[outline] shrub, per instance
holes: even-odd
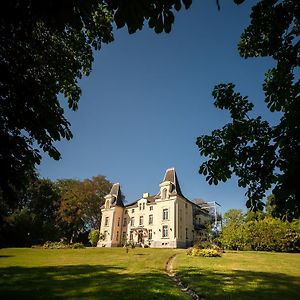
[[[214,249],[200,249],[196,247],[192,247],[187,250],[187,255],[195,256],[210,257],[220,257],[221,255],[222,254],[218,251]]]
[[[94,247],[96,246],[98,241],[100,237],[100,231],[98,230],[92,229],[89,234],[88,237],[90,244]]]
[[[68,248],[68,246],[65,242],[59,241],[61,242],[54,242],[48,241],[44,243],[43,248],[48,249],[63,249]]]
[[[196,245],[192,247],[187,249],[187,255],[195,256],[210,257],[220,257],[223,250],[219,247],[215,245],[212,245],[212,248],[207,248],[205,249],[198,245]]]
[[[234,227],[230,224],[224,227],[219,239],[227,249],[238,250],[274,251],[279,252],[300,252],[300,229],[298,220],[291,223],[270,217],[265,218],[260,220],[254,220],[245,222],[238,227]]]
[[[191,247],[187,249],[186,254],[188,255],[192,255],[192,253],[193,247]]]
[[[68,244],[62,241],[58,242],[55,242],[47,241],[43,246],[44,249],[76,249],[85,248],[83,244],[81,243]]]
[[[214,249],[201,249],[202,250],[198,250],[196,253],[197,256],[210,257],[219,257],[221,256],[220,252]]]
[[[75,244],[70,244],[70,248],[75,249],[82,249],[86,247],[82,244],[84,243],[73,243]]]

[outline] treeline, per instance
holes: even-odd
[[[112,185],[104,176],[97,176],[90,179],[81,180],[71,179],[63,179],[55,181],[37,178],[32,179],[25,192],[20,192],[16,201],[13,207],[9,206],[0,197],[1,217],[0,240],[0,247],[6,247],[10,246],[21,247],[43,244],[47,241],[64,241],[68,243],[82,242],[87,244],[89,231],[94,228],[99,228],[100,224],[101,212],[100,208],[104,202],[104,196],[108,194]]]
[[[289,252],[300,252],[300,220],[298,219],[291,222],[284,221],[273,217],[270,214],[261,212],[253,213],[255,212],[249,212],[245,214],[240,210],[232,209],[224,214],[224,222],[223,229],[218,239],[224,248],[234,250],[245,250],[266,251]]]

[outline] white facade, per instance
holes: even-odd
[[[175,169],[171,168],[166,171],[163,181],[159,186],[159,194],[152,196],[145,192],[140,199],[126,206],[122,203],[119,183],[114,185],[109,195],[106,196],[106,202],[102,209],[102,217],[100,231],[105,238],[97,243],[99,247],[111,247],[120,246],[127,242],[157,248],[183,248],[191,246],[193,243],[203,238],[206,233],[204,224],[210,220],[210,216],[207,211],[184,197],[181,192]]]

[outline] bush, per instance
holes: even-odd
[[[75,249],[83,249],[86,247],[82,244],[84,243],[73,243],[75,244],[70,244],[70,248]]]
[[[214,249],[200,249],[196,247],[192,247],[187,250],[187,255],[195,256],[210,257],[220,257],[221,255],[221,254],[218,250]]]
[[[216,245],[210,244],[210,248],[203,248],[203,246],[208,247],[209,247],[208,243],[205,243],[205,245],[201,244],[198,244],[192,247],[187,249],[187,255],[195,256],[210,257],[220,257],[223,251],[220,247]]]
[[[295,221],[291,223],[282,221],[271,217],[267,217],[260,220],[246,221],[238,227],[235,227],[231,224],[224,227],[219,239],[225,248],[235,250],[248,250],[265,251],[288,252],[300,252],[300,232],[299,221]]]
[[[81,243],[68,244],[62,241],[58,242],[55,242],[47,241],[43,246],[44,249],[80,249],[85,248],[83,244]]]
[[[88,239],[91,245],[94,247],[96,246],[98,241],[99,241],[100,235],[100,231],[98,230],[92,229],[89,234],[88,237]]]
[[[210,257],[219,257],[221,256],[220,252],[214,249],[202,249],[197,252],[196,253],[197,256]]]
[[[67,243],[60,241],[61,242],[56,242],[46,241],[48,242],[44,243],[43,248],[46,249],[64,249],[69,248],[69,245]]]

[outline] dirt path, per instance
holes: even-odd
[[[176,258],[176,254],[174,254],[168,259],[165,265],[165,270],[168,275],[175,283],[178,288],[189,296],[191,299],[196,300],[205,300],[205,299],[201,297],[193,290],[183,283],[181,279],[177,276],[173,269],[173,262],[174,262]]]

